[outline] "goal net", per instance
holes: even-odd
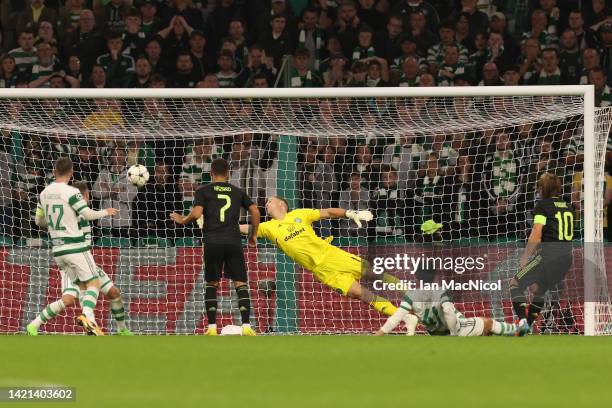
[[[468,316],[487,316],[506,321],[514,320],[508,287],[532,226],[538,176],[549,171],[562,179],[564,199],[575,207],[572,227],[564,231],[573,235],[573,264],[562,285],[547,293],[544,310],[535,333],[611,334],[612,324],[604,241],[609,232],[606,205],[612,198],[612,180],[604,171],[612,111],[593,108],[592,87],[398,88],[282,90],[4,90],[0,98],[0,333],[19,333],[49,303],[61,297],[60,273],[52,257],[48,235],[33,223],[38,194],[52,179],[52,166],[57,157],[69,156],[75,164],[75,179],[89,184],[92,209],[118,207],[119,215],[93,224],[93,257],[123,294],[129,328],[139,334],[200,334],[206,326],[201,231],[197,225],[182,227],[169,221],[169,212],[190,212],[196,186],[210,181],[210,162],[220,156],[230,161],[230,182],[246,190],[265,216],[265,200],[273,195],[286,198],[292,209],[337,207],[373,211],[374,220],[361,228],[346,220],[322,220],[314,224],[317,234],[350,253],[371,261],[372,256],[403,254],[417,258],[437,253],[452,258],[455,264],[439,273],[458,282],[477,281],[501,284],[497,290],[470,287],[451,291],[458,308]],[[378,329],[386,318],[365,304],[339,295],[277,250],[273,243],[260,241],[256,250],[245,247],[252,304],[252,324],[261,333],[366,333]],[[218,325],[238,324],[239,314],[234,292],[224,279],[220,292]],[[73,322],[80,308],[74,307],[44,325],[41,330],[50,333],[79,333]],[[146,166],[152,177],[140,190],[127,181],[127,168],[135,163]],[[432,250],[420,226],[429,219],[441,224],[441,245]],[[113,332],[115,325],[105,299],[95,312],[103,328]],[[483,268],[467,270],[456,262],[459,257],[483,258]],[[396,291],[383,294],[397,304],[402,294]],[[415,279],[410,273],[396,272],[399,279]],[[364,277],[362,285],[376,291],[371,280]]]

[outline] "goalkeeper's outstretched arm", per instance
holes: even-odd
[[[358,227],[362,226],[361,220],[362,221],[370,222],[373,218],[371,211],[346,210],[339,208],[328,208],[319,210],[321,219],[330,219],[347,218],[353,220]]]

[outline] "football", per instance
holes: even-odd
[[[139,164],[131,166],[128,170],[127,175],[129,182],[139,188],[145,185],[149,179],[150,175],[146,167]]]

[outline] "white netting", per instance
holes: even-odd
[[[593,217],[596,225],[604,223],[604,151],[611,119],[609,109],[596,113],[596,192],[582,192],[584,107],[582,97],[568,96],[465,97],[256,99],[0,99],[0,127],[3,133],[0,173],[3,248],[0,269],[0,332],[19,332],[48,303],[61,296],[59,273],[49,253],[47,235],[32,223],[38,193],[50,180],[53,160],[68,154],[75,164],[75,179],[86,181],[92,190],[93,208],[117,207],[121,216],[98,222],[94,229],[94,257],[123,293],[130,328],[137,333],[200,333],[205,324],[201,237],[198,227],[178,228],[167,217],[171,211],[189,212],[196,186],[209,181],[210,161],[223,156],[231,163],[230,181],[246,190],[260,207],[272,194],[286,197],[294,207],[372,209],[376,220],[360,230],[343,221],[321,221],[315,230],[323,236],[335,236],[335,245],[364,256],[371,246],[384,245],[390,251],[420,240],[419,224],[430,217],[446,225],[444,239],[451,245],[469,245],[472,252],[487,253],[491,265],[480,277],[491,280],[501,279],[505,290],[493,295],[467,292],[460,295],[458,307],[469,315],[483,315],[509,320],[513,318],[506,282],[517,271],[519,251],[515,242],[523,242],[530,230],[536,179],[544,170],[555,173],[563,179],[565,199],[578,205],[586,194],[595,194],[596,214],[578,213],[574,239],[581,241],[584,217]],[[368,332],[379,327],[385,318],[364,304],[340,296],[275,251],[273,246],[261,244],[257,250],[246,250],[255,327],[260,331],[315,333]],[[559,293],[552,294],[538,332],[582,332],[584,328],[582,248],[576,248],[574,265]],[[597,278],[596,332],[611,330],[603,247],[596,248]],[[238,314],[233,292],[225,281],[220,292],[220,325],[235,322]],[[140,191],[126,181],[126,168],[137,163],[147,166],[152,178]],[[76,307],[43,326],[47,332],[73,332]],[[101,304],[99,321],[108,329],[113,326],[106,301]],[[596,239],[602,239],[607,230],[598,229]]]

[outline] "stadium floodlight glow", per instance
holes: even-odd
[[[62,152],[78,157],[78,147],[90,140],[102,162],[109,159],[116,144],[133,149],[127,158],[129,166],[147,141],[162,144],[163,159],[182,172],[180,187],[202,181],[190,169],[206,169],[207,162],[187,163],[205,139],[204,155],[225,154],[230,158],[234,135],[259,134],[264,138],[240,139],[240,148],[251,148],[242,160],[248,168],[233,178],[260,201],[266,199],[257,194],[285,196],[293,209],[307,201],[318,205],[336,203],[349,186],[351,173],[367,174],[369,187],[380,175],[381,165],[387,165],[395,171],[404,190],[413,188],[432,140],[442,134],[438,156],[444,155],[445,166],[454,166],[462,155],[474,167],[489,157],[489,151],[463,148],[462,142],[510,128],[526,137],[520,141],[524,160],[515,175],[528,185],[539,172],[540,144],[565,132],[580,141],[583,158],[580,240],[583,244],[581,276],[567,280],[573,292],[580,292],[581,305],[576,307],[584,335],[612,334],[612,308],[609,297],[603,246],[604,170],[606,146],[612,120],[611,108],[595,108],[594,86],[561,86],[393,88],[157,89],[1,89],[0,94],[0,130],[27,144],[15,158],[20,161],[39,150],[41,159],[28,164],[45,173],[50,167],[51,159]],[[201,329],[204,297],[201,250],[186,237],[170,236],[152,223],[147,231],[160,233],[154,236],[130,235],[130,246],[103,230],[99,240],[106,248],[95,248],[94,253],[125,295],[133,332],[156,334],[167,333],[189,334]],[[276,333],[367,333],[379,327],[383,317],[352,300],[342,299],[273,249],[262,245],[257,252],[248,249],[254,320],[259,328],[271,326]],[[44,240],[23,239],[29,232],[5,229],[6,276],[16,281],[0,300],[0,332],[19,332],[47,299],[47,292],[56,294],[58,282]],[[372,238],[388,242],[414,238],[414,226],[402,225],[400,234],[377,235],[386,227],[364,229],[359,235],[344,235],[342,224],[323,225],[327,232],[340,232],[340,245],[363,252]],[[421,150],[412,149],[411,167],[405,169],[393,159],[402,160],[389,146],[400,146],[406,135]],[[222,287],[220,304],[226,313],[221,322],[230,322],[236,305],[226,287]],[[69,320],[58,319],[45,330],[52,332],[71,331]],[[138,211],[146,203],[134,202],[131,209],[134,218],[128,223],[133,230],[145,212]],[[576,165],[557,161],[553,170],[569,178]],[[168,213],[189,202],[189,191],[182,191],[181,202],[167,202]],[[345,179],[324,178],[339,162]],[[473,239],[490,240],[490,230],[475,228]],[[483,316],[491,313],[484,304],[472,303]],[[313,145],[313,164],[301,149]],[[516,233],[528,231],[527,216]],[[258,291],[258,282],[266,282],[266,292]],[[329,165],[325,156],[340,158]],[[360,161],[369,154],[375,160]],[[144,245],[155,237],[155,245]],[[371,142],[384,139],[386,144]],[[95,186],[95,173],[90,181]],[[365,144],[369,152],[359,147]]]

